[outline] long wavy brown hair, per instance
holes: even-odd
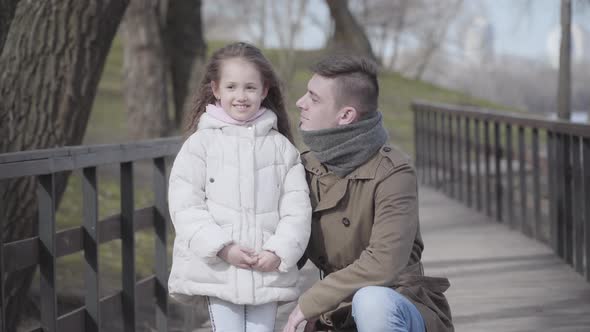
[[[211,87],[211,82],[219,83],[221,67],[224,61],[230,59],[239,58],[249,62],[256,66],[260,73],[263,81],[264,86],[268,88],[268,94],[261,103],[261,107],[265,107],[275,113],[277,117],[277,124],[279,132],[293,142],[288,116],[285,106],[282,84],[269,62],[258,48],[247,43],[241,42],[236,42],[225,46],[214,53],[205,68],[205,72],[196,92],[195,102],[187,117],[185,135],[186,138],[196,131],[201,115],[205,112],[207,104],[215,104],[216,100]]]

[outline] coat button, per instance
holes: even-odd
[[[384,147],[383,150],[385,152],[390,152],[391,150],[391,148],[389,147]]]
[[[216,180],[214,178],[210,178],[209,181],[210,182],[212,183]]]
[[[348,218],[344,218],[343,217],[342,222],[345,227],[349,227],[351,223],[349,219]]]

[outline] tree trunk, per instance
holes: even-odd
[[[561,40],[560,47],[559,70],[558,93],[558,118],[562,119],[569,120],[571,116],[571,21],[572,5],[571,0],[561,0]]]
[[[20,0],[0,0],[0,52],[3,48],[3,46],[7,36],[11,21],[12,21],[16,7],[19,1]]]
[[[335,52],[344,52],[366,56],[375,61],[376,59],[370,43],[365,32],[356,20],[349,9],[347,0],[326,0],[332,18],[334,23],[334,33],[327,47]]]
[[[21,1],[14,7],[14,14],[0,51],[0,153],[81,144],[84,135],[103,66],[119,23],[127,5],[127,1],[115,0],[63,0],[59,1]],[[4,182],[2,197],[4,207],[3,241],[10,241],[36,235],[37,206],[35,191],[36,179],[28,177]],[[11,331],[15,330],[26,303],[34,269],[17,271],[6,278],[6,328]],[[59,199],[65,188],[67,174],[58,175],[56,193]],[[5,23],[1,23],[0,35],[3,39]]]
[[[121,27],[122,36],[124,41],[123,46],[124,51],[123,68],[125,102],[127,109],[127,126],[129,137],[133,139],[145,139],[165,136],[169,128],[168,112],[166,55],[164,48],[163,34],[161,21],[163,16],[160,0],[131,0]]]
[[[169,5],[165,33],[166,46],[169,57],[175,109],[175,125],[177,129],[182,128],[182,124],[184,120],[186,111],[191,107],[191,97],[196,88],[203,63],[205,59],[207,46],[203,34],[201,11],[201,0],[171,0]]]

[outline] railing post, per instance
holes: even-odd
[[[421,108],[418,108],[420,113],[419,115],[420,127],[420,157],[421,179],[421,184],[427,184],[427,170],[428,160],[427,151],[429,140],[427,124],[427,114],[425,110]]]
[[[163,332],[168,332],[168,326],[167,321],[168,313],[168,301],[167,280],[168,276],[167,253],[167,222],[168,211],[166,198],[167,196],[167,186],[166,175],[165,158],[162,157],[154,159],[154,177],[155,209],[154,213],[155,245],[155,286],[156,308],[156,326],[158,331]]]
[[[527,219],[527,188],[526,161],[525,128],[522,126],[518,126],[518,148],[519,158],[518,156],[519,164],[519,177],[520,199],[520,216],[521,230],[525,234],[530,236],[532,233],[531,229],[530,224]]]
[[[134,197],[133,174],[133,166],[132,162],[125,162],[120,164],[120,171],[121,181],[120,185],[121,195],[121,231],[122,253],[122,281],[123,286],[122,295],[122,301],[124,328],[124,332],[134,332],[136,329],[136,311],[135,290],[136,286],[135,271],[135,254],[134,213]]]
[[[418,178],[421,175],[420,168],[419,143],[419,122],[418,117],[419,119],[418,111],[415,106],[412,105],[411,109],[413,113],[413,117],[414,143],[414,161],[417,174]]]
[[[449,169],[449,165],[447,156],[448,152],[448,146],[446,130],[446,121],[447,115],[441,112],[439,115],[439,121],[440,119],[439,128],[440,130],[437,141],[438,141],[440,145],[440,149],[438,149],[438,159],[440,162],[440,186],[443,192],[449,194],[447,183],[449,179],[448,174]]]
[[[562,152],[563,164],[563,194],[561,203],[563,210],[562,220],[564,228],[563,236],[565,256],[565,261],[569,264],[573,266],[573,233],[572,210],[572,169],[570,157],[571,157],[571,136],[566,134],[561,137],[563,137],[563,148]]]
[[[561,244],[558,232],[558,205],[557,192],[559,189],[558,183],[559,165],[559,160],[557,150],[557,140],[558,142],[557,134],[551,131],[547,131],[547,152],[548,156],[547,160],[549,179],[549,186],[548,190],[549,202],[549,241],[553,249],[558,256],[563,257],[560,245]]]
[[[474,122],[475,131],[474,136],[475,134],[475,143],[474,141],[475,149],[475,157],[476,185],[475,189],[476,193],[476,207],[478,211],[482,211],[482,202],[481,179],[481,143],[480,120],[476,118]]]
[[[454,181],[455,181],[454,170],[454,150],[453,145],[454,145],[453,122],[453,118],[451,114],[448,114],[447,117],[448,135],[449,151],[449,175],[450,173],[449,181],[449,185],[450,191],[449,193],[451,197],[455,198]]]
[[[566,146],[564,134],[558,133],[556,136],[556,146],[555,150],[556,164],[556,172],[554,180],[556,181],[555,195],[556,207],[556,228],[557,248],[557,252],[560,257],[567,261],[566,236],[566,219],[565,215],[566,205],[565,197],[566,189],[566,156],[567,154],[565,150]]]
[[[502,149],[500,135],[500,125],[498,122],[494,122],[494,126],[495,150],[494,148],[495,156],[495,192],[496,214],[496,218],[499,222],[503,220],[503,209],[502,204],[503,198],[502,181],[501,183],[502,177],[501,161],[502,155]]]
[[[435,135],[434,150],[434,156],[435,160],[434,167],[434,180],[435,188],[439,188],[441,181],[440,181],[441,159],[441,152],[439,148],[440,142],[440,138],[441,136],[439,128],[439,118],[443,115],[439,112],[434,112],[433,125]]]
[[[5,290],[5,285],[4,281],[5,279],[4,270],[4,239],[3,232],[0,232],[0,332],[6,332],[6,313]],[[0,179],[0,230],[4,230],[4,224],[6,216],[6,209],[5,205],[6,199],[6,181]]]
[[[443,192],[449,193],[448,183],[449,181],[449,170],[448,147],[448,143],[447,138],[448,134],[446,128],[446,120],[448,115],[444,113],[441,113],[440,122],[440,134],[439,139],[441,142],[441,155],[442,153],[441,160],[442,169],[441,176],[441,188]]]
[[[486,200],[486,215],[492,218],[492,205],[491,182],[491,173],[490,156],[492,151],[490,141],[490,125],[488,120],[484,120],[484,146],[485,146],[484,150],[485,156],[484,155],[485,163],[485,186],[486,196],[485,194]]]
[[[457,198],[460,202],[464,200],[463,189],[463,160],[462,155],[463,157],[463,152],[462,147],[463,145],[461,125],[461,116],[457,115],[455,121],[456,119],[456,138],[457,172]]]
[[[465,192],[467,204],[470,207],[472,207],[472,189],[471,158],[471,133],[470,129],[471,123],[470,119],[467,116],[464,120],[465,152],[466,177],[466,190]]]
[[[573,236],[572,240],[574,244],[574,266],[577,272],[583,275],[584,273],[584,235],[583,212],[583,181],[581,151],[580,137],[572,136],[572,143],[572,202]]]
[[[39,237],[40,241],[39,254],[40,281],[41,299],[41,326],[45,332],[57,332],[57,326],[56,320],[57,316],[57,303],[55,279],[56,252],[55,235],[55,175],[52,173],[38,176],[38,185],[37,189],[38,205]]]
[[[540,229],[541,225],[541,196],[540,173],[541,175],[540,166],[540,162],[539,135],[539,130],[533,127],[531,136],[532,144],[532,158],[533,166],[532,164],[533,174],[533,208],[534,208],[533,212],[534,218],[532,227],[533,229],[533,235],[535,239],[541,240],[542,238]],[[547,175],[549,175],[549,171],[548,167],[546,167]],[[549,176],[545,177],[549,182]]]
[[[96,167],[83,168],[83,242],[85,262],[85,286],[86,290],[85,295],[85,308],[86,312],[85,319],[85,327],[87,332],[96,332],[100,331],[100,307],[99,302],[100,298],[99,273],[99,257],[98,253],[99,249],[98,214],[98,208],[96,172]]]
[[[434,182],[434,165],[436,161],[434,159],[434,150],[435,150],[434,146],[436,138],[436,129],[433,124],[433,119],[435,115],[433,110],[427,110],[427,119],[428,136],[429,140],[427,157],[428,161],[428,166],[427,170],[428,176],[428,182],[431,186]]]
[[[507,178],[507,201],[506,205],[507,209],[507,222],[510,227],[513,228],[515,227],[514,209],[514,190],[513,167],[513,154],[512,125],[508,123],[505,127],[506,151]]]
[[[583,201],[586,202],[590,201],[590,137],[584,137],[582,142],[583,146],[583,160],[584,164],[583,168],[584,172],[584,194]],[[585,253],[586,261],[586,280],[590,282],[590,207],[588,204],[584,204],[584,219],[585,223],[584,232]]]

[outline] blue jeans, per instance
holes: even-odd
[[[423,318],[417,308],[406,298],[392,289],[387,287],[369,286],[358,290],[353,298],[352,307],[352,314],[359,332],[425,332],[425,327]]]

